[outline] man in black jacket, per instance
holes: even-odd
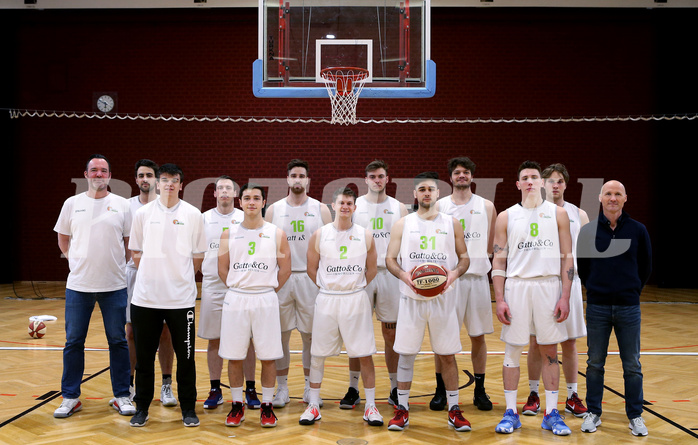
[[[603,185],[600,196],[602,211],[597,220],[585,225],[580,231],[577,248],[579,277],[587,292],[587,335],[588,354],[586,379],[588,412],[585,417],[581,429],[585,432],[594,432],[601,423],[602,403],[604,384],[604,369],[611,331],[615,331],[624,373],[626,412],[632,434],[639,436],[647,435],[648,431],[641,416],[643,409],[643,378],[640,361],[640,343],[641,325],[640,294],[651,273],[651,247],[649,235],[644,225],[632,219],[622,210],[627,198],[624,185],[617,181],[609,181]]]

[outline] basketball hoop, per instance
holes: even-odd
[[[332,110],[332,124],[356,124],[356,108],[359,96],[369,75],[369,70],[355,67],[329,67],[321,70],[320,75],[324,82],[331,100]]]

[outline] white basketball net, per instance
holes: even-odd
[[[321,72],[321,76],[325,83],[331,101],[332,111],[332,124],[349,125],[353,125],[357,123],[356,114],[356,108],[359,96],[362,90],[368,75],[368,71],[358,68],[329,68]]]

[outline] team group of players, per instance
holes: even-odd
[[[557,344],[562,344],[564,373],[567,385],[566,411],[582,418],[587,411],[577,394],[577,338],[585,336],[581,287],[574,271],[574,245],[579,228],[589,220],[583,211],[563,199],[569,175],[560,163],[544,169],[529,160],[520,166],[516,183],[521,193],[521,202],[498,214],[492,202],[471,192],[475,164],[465,156],[447,161],[453,193],[440,199],[437,174],[428,172],[417,175],[414,181],[415,210],[410,214],[404,204],[387,195],[388,167],[383,161],[373,161],[365,168],[366,193],[358,197],[348,186],[335,191],[330,208],[307,194],[310,180],[308,163],[295,159],[287,165],[288,196],[267,207],[264,187],[249,183],[236,190],[232,177],[220,176],[215,183],[216,207],[203,213],[179,198],[184,173],[176,165],[139,161],[135,171],[140,193],[126,204],[114,202],[109,206],[133,217],[121,230],[131,254],[125,269],[129,307],[125,310],[131,381],[130,395],[114,384],[114,356],[110,357],[115,398],[110,403],[122,414],[131,416],[131,426],[145,426],[154,393],[154,363],[158,350],[163,377],[161,400],[164,405],[177,405],[171,389],[172,355],[177,355],[178,396],[185,426],[197,426],[193,336],[208,340],[207,361],[211,387],[204,409],[215,408],[224,402],[220,382],[223,364],[226,359],[233,406],[224,422],[235,427],[245,420],[245,408],[259,408],[262,427],[276,426],[274,410],[290,402],[288,383],[291,332],[295,329],[300,332],[305,383],[303,400],[308,405],[298,421],[306,426],[321,419],[321,388],[325,359],[339,354],[343,344],[349,358],[349,387],[339,407],[350,410],[360,403],[359,378],[364,383],[364,421],[373,426],[384,425],[376,405],[373,355],[376,351],[372,316],[380,322],[390,383],[389,403],[396,409],[387,429],[401,431],[409,424],[409,399],[415,359],[421,348],[427,327],[435,358],[436,390],[429,408],[448,411],[448,424],[458,432],[472,429],[460,410],[456,354],[461,351],[460,330],[464,324],[470,337],[475,384],[473,403],[480,411],[493,409],[484,385],[487,354],[485,336],[494,332],[489,277],[491,273],[498,320],[503,324],[502,339],[506,343],[503,371],[506,411],[495,432],[510,433],[521,426],[516,405],[521,353],[527,345],[530,393],[522,414],[535,415],[540,409],[538,382],[542,378],[545,389],[545,414],[541,426],[557,435],[571,434],[557,410],[559,378]],[[411,269],[425,262],[441,264],[448,272],[446,290],[435,298],[419,295],[411,281]],[[195,274],[199,269],[203,274],[198,331],[194,334]],[[79,398],[65,396],[54,416],[65,417],[80,409]],[[70,210],[65,205],[55,231],[70,235]],[[256,359],[261,363],[261,402],[254,385]],[[67,248],[63,252],[72,262],[78,259]]]

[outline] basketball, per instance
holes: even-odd
[[[447,279],[447,273],[440,265],[433,263],[422,263],[413,270],[411,277],[413,283],[419,295],[426,297],[433,297],[441,293],[445,287]]]
[[[30,337],[37,338],[42,338],[46,333],[46,326],[43,321],[30,321],[28,328],[28,333]]]

